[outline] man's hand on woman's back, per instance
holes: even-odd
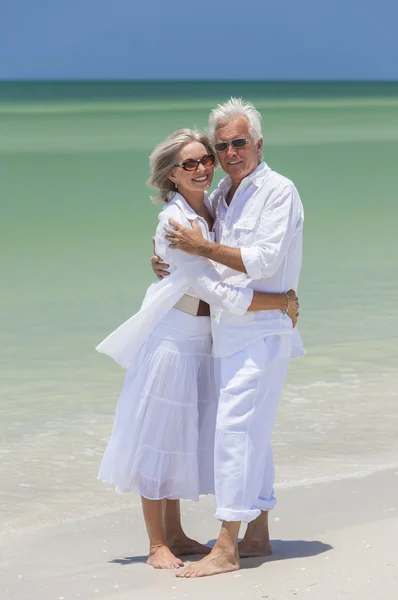
[[[156,255],[155,250],[155,237],[152,238],[153,248],[154,253],[151,258],[151,266],[158,280],[160,280],[169,275],[168,269],[169,265],[163,262],[161,258]]]

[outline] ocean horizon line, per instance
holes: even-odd
[[[185,80],[177,80],[148,80],[47,79],[0,80],[0,102],[5,103],[33,101],[42,101],[47,102],[75,100],[129,100],[133,99],[143,100],[156,98],[163,99],[183,99],[201,98],[216,99],[233,96],[244,97],[254,101],[259,98],[277,99],[284,98],[312,98],[393,97],[398,97],[398,81],[334,80]]]

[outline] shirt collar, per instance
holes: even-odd
[[[269,166],[263,161],[262,161],[253,172],[243,179],[241,183],[247,185],[249,182],[254,184],[256,187],[260,187],[264,180],[266,174],[271,170]],[[218,187],[222,192],[226,192],[231,187],[232,183],[230,176],[227,176],[221,180]]]
[[[266,175],[271,169],[270,168],[263,160],[258,166],[246,179],[252,182],[256,187],[260,187],[263,182]]]
[[[170,203],[173,203],[177,205],[183,213],[186,218],[190,220],[197,219],[199,216],[191,207],[183,197],[180,193],[176,192]],[[209,203],[206,192],[205,193],[204,202],[207,207]]]

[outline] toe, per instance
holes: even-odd
[[[190,576],[189,571],[185,570],[180,573],[176,575],[183,578],[189,578]]]

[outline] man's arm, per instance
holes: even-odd
[[[272,276],[280,265],[287,251],[291,240],[295,234],[300,215],[301,204],[297,190],[290,184],[268,204],[261,217],[256,240],[253,246],[246,248],[233,248],[204,239],[198,224],[192,221],[192,228],[182,227],[172,219],[168,222],[175,228],[165,227],[167,234],[166,239],[171,242],[170,247],[182,250],[191,254],[196,254],[220,263],[237,271],[246,273],[254,280]]]
[[[241,249],[229,247],[224,245],[213,242],[204,241],[207,242],[201,250],[199,255],[215,261],[240,272],[247,273],[246,267],[242,259],[242,254]]]
[[[247,272],[241,256],[241,250],[238,248],[234,248],[208,241],[203,237],[201,229],[196,221],[191,221],[192,228],[182,226],[174,220],[170,218],[169,222],[173,228],[165,226],[164,228],[168,235],[165,236],[170,243],[170,248],[182,250],[190,254],[195,254],[207,258],[225,265],[241,272]]]
[[[220,263],[237,271],[247,273],[245,265],[242,259],[241,248],[234,248],[214,242],[203,239],[203,243],[198,248],[198,254],[211,260]]]

